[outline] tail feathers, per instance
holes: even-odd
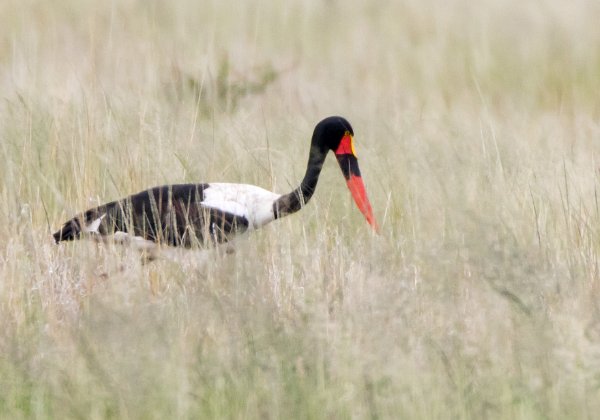
[[[78,218],[73,218],[65,223],[62,228],[53,234],[54,238],[57,244],[62,241],[68,241],[77,239],[81,236],[82,230]]]

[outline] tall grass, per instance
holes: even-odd
[[[591,418],[600,411],[600,225],[598,163],[600,148],[600,6],[593,0],[559,1],[319,1],[257,2],[4,0],[0,7],[0,415],[5,418]],[[305,166],[312,127],[322,116],[342,114],[353,123],[361,169],[384,234],[375,237],[352,204],[336,165],[327,161],[316,195],[304,211],[237,240],[233,256],[216,249],[201,257],[193,252],[143,265],[132,250],[86,242],[53,245],[49,232],[79,210],[157,185],[184,182],[221,181],[250,183],[285,193],[300,182]]]

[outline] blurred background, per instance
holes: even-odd
[[[3,0],[0,4],[0,264],[0,417],[10,418],[163,418],[167,417],[264,418],[593,418],[600,408],[600,334],[598,156],[600,149],[600,4],[596,1],[437,0],[341,1],[177,1]],[[48,233],[80,210],[158,185],[187,182],[243,182],[283,193],[295,188],[304,174],[312,128],[322,117],[343,114],[353,125],[361,170],[383,234],[374,237],[353,205],[334,161],[327,161],[315,196],[305,210],[238,241],[233,257],[214,252],[207,267],[192,255],[142,266],[134,252],[85,242],[55,246]]]

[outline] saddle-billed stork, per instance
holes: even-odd
[[[342,117],[334,116],[320,121],[314,129],[306,173],[299,187],[287,194],[280,195],[252,185],[227,183],[180,184],[155,187],[116,201],[90,209],[66,222],[53,236],[56,242],[78,239],[85,233],[103,239],[111,235],[120,242],[134,240],[146,247],[160,244],[188,247],[197,246],[203,247],[213,244],[227,242],[236,234],[260,227],[274,220],[298,211],[309,201],[315,190],[327,153],[333,151],[356,204],[370,225],[378,232],[378,227],[361,177],[353,142],[353,130],[349,122]]]

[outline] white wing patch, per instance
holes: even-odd
[[[273,204],[281,195],[266,190],[256,186],[244,184],[218,183],[210,183],[208,188],[203,191],[204,195],[203,205],[216,209],[231,213],[237,216],[244,217],[248,220],[250,228],[258,228],[274,220],[273,208]]]
[[[103,215],[84,226],[83,231],[83,232],[88,233],[98,233],[98,230],[103,218],[107,215],[106,214],[105,212]]]

